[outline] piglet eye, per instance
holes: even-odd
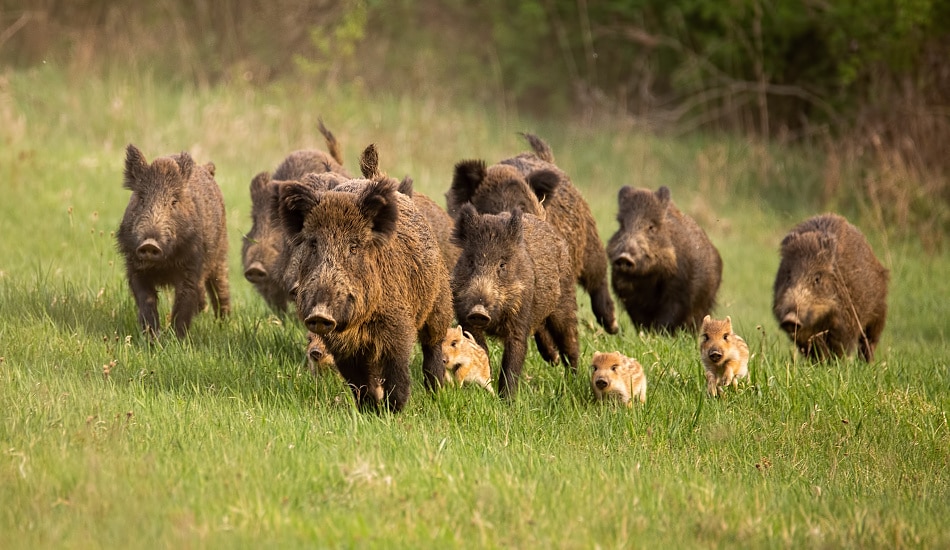
[[[729,339],[729,335],[728,333],[723,335],[723,339],[724,341],[728,341]]]
[[[619,366],[615,365],[611,367],[611,370],[615,372],[616,372],[616,371],[618,367]]]

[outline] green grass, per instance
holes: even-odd
[[[793,224],[820,209],[806,191],[820,184],[822,167],[810,153],[716,138],[664,139],[609,123],[592,126],[529,121],[493,106],[446,105],[416,98],[335,94],[291,87],[171,89],[148,76],[73,78],[56,68],[6,74],[0,81],[0,498],[0,538],[6,547],[497,547],[619,548],[624,547],[944,547],[950,545],[944,519],[950,512],[950,386],[947,301],[950,258],[925,254],[916,242],[890,239],[884,229],[856,217],[891,274],[888,324],[874,364],[845,359],[816,365],[795,356],[770,314],[771,285],[778,262],[778,241]],[[248,184],[257,171],[274,168],[291,149],[322,145],[315,125],[321,115],[340,140],[351,169],[364,145],[377,142],[383,168],[395,176],[413,175],[417,188],[442,203],[455,161],[476,156],[494,162],[524,149],[515,132],[533,129],[547,139],[592,206],[604,240],[613,232],[617,188],[669,185],[678,204],[699,220],[721,252],[726,267],[716,315],[730,315],[754,351],[750,381],[716,401],[706,397],[696,341],[688,335],[637,334],[623,313],[620,336],[608,336],[595,326],[586,296],[579,295],[582,358],[598,350],[620,350],[641,360],[649,378],[648,402],[632,409],[594,404],[585,370],[576,376],[542,362],[532,347],[518,398],[504,403],[479,390],[449,388],[434,396],[422,388],[419,353],[413,361],[413,393],[406,410],[398,415],[357,413],[343,383],[333,375],[312,378],[302,362],[303,330],[294,319],[281,325],[240,275],[240,236],[250,227]],[[168,337],[151,346],[137,334],[136,314],[112,236],[129,196],[121,187],[124,145],[135,142],[149,158],[189,149],[199,162],[214,161],[228,210],[234,315],[221,323],[202,313],[184,342]],[[844,204],[841,211],[859,217],[859,206]]]

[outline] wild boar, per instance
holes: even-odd
[[[499,394],[504,397],[511,396],[516,392],[527,349],[527,338],[541,330],[550,336],[552,343],[570,366],[576,370],[579,352],[576,313],[575,287],[567,245],[557,232],[547,223],[518,209],[498,214],[479,214],[470,203],[461,208],[452,240],[463,250],[451,278],[456,316],[461,326],[487,351],[486,335],[498,337],[504,341],[504,350],[498,382]]]
[[[619,210],[617,217],[620,227],[609,240],[606,249],[612,268],[612,286],[634,324],[638,327],[671,331],[682,328],[695,330],[703,318],[713,308],[721,279],[722,261],[718,251],[698,224],[674,205],[668,187],[660,187],[656,192],[624,186],[618,193]]]
[[[774,285],[773,312],[781,327],[795,343],[799,350],[812,357],[851,355],[857,348],[865,361],[871,362],[886,321],[889,272],[876,258],[863,233],[840,215],[828,213],[805,220],[790,231],[781,243],[781,259]]]
[[[158,158],[149,164],[140,149],[131,144],[127,147],[123,187],[133,191],[116,235],[118,248],[125,258],[128,281],[139,311],[138,321],[148,336],[157,337],[160,331],[157,288],[168,286],[174,288],[175,296],[172,312],[172,324],[178,337],[184,337],[195,314],[206,307],[206,291],[218,318],[226,316],[231,311],[227,264],[227,238],[224,200],[214,177],[214,164],[197,165],[187,152]]]
[[[456,165],[450,189],[446,194],[447,212],[456,219],[463,204],[471,202],[478,212],[495,214],[519,208],[548,222],[567,243],[571,260],[571,270],[577,283],[589,293],[593,312],[598,323],[611,335],[618,332],[613,300],[607,280],[607,258],[589,205],[564,171],[555,164],[551,148],[540,138],[531,134],[523,134],[533,149],[532,153],[523,153],[488,167],[482,160],[465,160]]]
[[[437,390],[444,376],[441,344],[452,318],[452,298],[447,271],[428,223],[416,209],[411,199],[397,192],[395,179],[384,178],[355,183],[352,191],[322,190],[300,183],[287,183],[279,187],[278,214],[291,243],[295,259],[288,268],[295,282],[292,287],[298,314],[309,331],[320,336],[362,409],[383,402],[393,411],[402,410],[410,394],[409,364],[415,340],[421,343],[425,381],[428,388]]]
[[[283,269],[281,255],[285,247],[283,232],[273,214],[273,203],[276,199],[277,187],[282,181],[297,181],[310,173],[333,172],[349,179],[349,174],[342,165],[343,160],[339,144],[334,136],[320,119],[319,129],[326,142],[329,153],[314,149],[298,150],[287,156],[272,174],[261,172],[254,177],[250,185],[252,228],[243,238],[242,257],[245,278],[251,283],[275,312],[282,313],[286,311],[289,297],[280,275]]]

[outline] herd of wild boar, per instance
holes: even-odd
[[[623,186],[618,192],[618,229],[604,246],[588,204],[541,137],[523,134],[532,150],[490,165],[477,159],[458,161],[446,196],[446,210],[413,188],[412,179],[391,179],[380,167],[376,147],[370,144],[360,157],[360,177],[347,172],[336,137],[319,123],[328,149],[292,151],[274,170],[253,176],[250,186],[252,224],[241,249],[245,276],[272,309],[283,314],[290,301],[308,332],[305,355],[312,371],[335,369],[347,383],[360,407],[402,409],[409,398],[411,355],[419,342],[425,386],[433,391],[445,383],[474,384],[493,392],[486,337],[498,338],[504,346],[496,384],[502,398],[515,394],[531,338],[544,361],[577,369],[580,362],[576,286],[588,292],[594,317],[607,333],[618,333],[614,294],[638,330],[700,331],[699,350],[710,396],[748,376],[749,347],[732,329],[732,320],[711,318],[724,264],[701,226],[677,208],[667,187],[651,190]],[[150,339],[159,337],[158,287],[173,287],[172,325],[179,338],[185,335],[194,315],[209,301],[219,318],[230,312],[224,203],[213,164],[199,165],[186,152],[149,161],[134,145],[127,146],[123,186],[133,192],[116,236],[142,329]],[[780,244],[781,261],[774,284],[773,313],[800,352],[818,358],[859,353],[870,362],[885,323],[888,275],[859,230],[838,214],[822,214],[795,226]],[[590,384],[595,398],[645,402],[647,382],[642,364],[618,352],[594,353]]]

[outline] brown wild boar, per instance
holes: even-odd
[[[139,324],[148,336],[157,337],[160,331],[157,288],[169,286],[175,290],[175,296],[172,312],[172,323],[177,336],[184,337],[195,314],[205,308],[207,292],[217,317],[226,316],[230,310],[230,296],[228,283],[226,222],[224,200],[214,177],[214,164],[197,165],[188,153],[157,158],[150,165],[140,150],[131,144],[127,147],[123,186],[133,192],[116,235],[118,248],[125,258],[128,281],[139,311]]]
[[[540,138],[531,134],[524,134],[534,152],[520,154],[489,167],[482,160],[466,160],[456,165],[452,183],[446,195],[447,212],[456,219],[463,204],[471,202],[478,212],[495,214],[519,208],[548,222],[566,240],[571,260],[571,269],[576,282],[589,293],[593,312],[598,322],[608,333],[615,334],[618,330],[613,301],[607,279],[607,258],[589,205],[564,171],[556,166],[551,148]]]
[[[555,348],[570,366],[576,370],[579,353],[576,314],[575,286],[567,247],[560,235],[547,223],[530,214],[523,214],[520,209],[499,214],[479,214],[471,204],[466,204],[460,211],[452,239],[463,250],[451,278],[456,316],[464,330],[471,332],[477,342],[487,352],[486,335],[498,337],[504,341],[504,350],[498,384],[500,396],[506,397],[515,394],[526,354],[528,338],[540,330],[549,335]]]
[[[595,397],[599,402],[610,398],[617,399],[628,407],[632,407],[632,398],[636,398],[642,403],[646,402],[647,381],[642,366],[636,359],[630,358],[618,352],[595,352],[593,357],[592,364],[591,386]]]
[[[464,331],[461,326],[448,329],[442,345],[443,359],[446,369],[445,378],[447,382],[453,382],[461,386],[467,383],[479,385],[492,393],[490,365],[487,353],[475,340],[471,333]]]
[[[452,317],[452,301],[448,275],[428,223],[405,195],[398,193],[395,180],[385,178],[360,182],[353,192],[315,189],[299,182],[279,186],[279,217],[294,250],[295,261],[290,264],[297,313],[309,331],[319,335],[361,407],[373,406],[383,401],[394,412],[403,408],[410,393],[409,362],[416,339],[422,346],[424,376],[427,387],[437,390],[444,376],[441,343]]]
[[[828,213],[805,220],[790,231],[781,243],[781,259],[774,285],[773,312],[781,327],[795,343],[797,348],[807,355],[818,358],[853,354],[857,348],[866,362],[873,361],[874,351],[885,325],[887,310],[888,272],[877,259],[863,234],[842,216]]]
[[[349,174],[342,165],[343,159],[337,140],[320,119],[319,129],[326,142],[329,153],[314,149],[299,150],[288,155],[271,175],[263,171],[254,177],[250,186],[252,228],[243,238],[242,257],[245,278],[250,281],[272,309],[279,313],[285,313],[289,296],[279,274],[282,270],[281,255],[285,247],[283,232],[274,216],[272,203],[276,200],[277,186],[284,181],[298,181],[309,173],[333,172],[349,179]]]
[[[667,187],[660,187],[656,192],[624,186],[618,193],[619,210],[617,217],[620,227],[609,240],[606,249],[612,265],[612,286],[636,327],[671,331],[682,328],[695,330],[703,318],[713,308],[721,279],[722,263],[719,253],[706,234],[691,217],[681,212],[674,204]]]
[[[701,360],[704,366],[708,393],[714,397],[718,396],[722,391],[720,387],[732,385],[737,386],[739,378],[745,378],[748,374],[748,364],[750,357],[749,347],[741,337],[733,332],[731,317],[727,316],[724,320],[713,319],[710,315],[706,315],[703,320],[701,329],[700,344]]]

